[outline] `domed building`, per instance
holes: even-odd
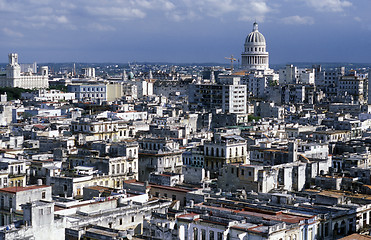
[[[253,30],[246,38],[244,46],[244,51],[241,55],[242,60],[241,63],[243,69],[251,71],[260,70],[269,70],[269,54],[266,50],[266,44],[265,37],[259,32],[258,28],[258,24],[255,22],[253,25]]]

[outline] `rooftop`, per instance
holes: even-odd
[[[15,193],[19,192],[33,190],[33,189],[48,188],[52,186],[44,185],[33,185],[35,186],[18,187],[14,187],[0,188],[0,192]]]

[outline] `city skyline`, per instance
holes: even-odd
[[[371,18],[367,14],[367,9],[371,4],[365,1],[325,0],[315,0],[245,1],[233,0],[227,1],[207,0],[194,3],[188,0],[178,1],[163,0],[111,1],[61,1],[57,3],[47,0],[39,1],[29,0],[21,3],[12,1],[0,0],[0,19],[4,24],[0,29],[0,50],[2,57],[0,62],[6,62],[6,53],[17,52],[21,55],[20,62],[126,62],[130,61],[147,62],[168,62],[181,63],[228,62],[224,58],[232,54],[239,59],[245,39],[252,29],[252,23],[256,20],[259,24],[259,29],[266,38],[271,64],[278,64],[294,62],[348,62],[367,63],[371,62],[367,53],[371,50],[367,40],[371,37]]]

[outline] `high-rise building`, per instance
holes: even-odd
[[[241,55],[242,61],[242,68],[249,71],[264,70],[269,69],[269,54],[266,50],[266,41],[264,35],[259,32],[258,28],[258,24],[255,22],[253,25],[253,30],[246,38],[244,46],[244,51]]]

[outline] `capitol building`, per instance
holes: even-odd
[[[269,54],[266,50],[266,41],[264,35],[259,32],[258,28],[258,24],[255,22],[253,25],[253,30],[246,38],[244,46],[244,51],[241,55],[241,66],[244,70],[249,71],[264,71],[269,69]]]

